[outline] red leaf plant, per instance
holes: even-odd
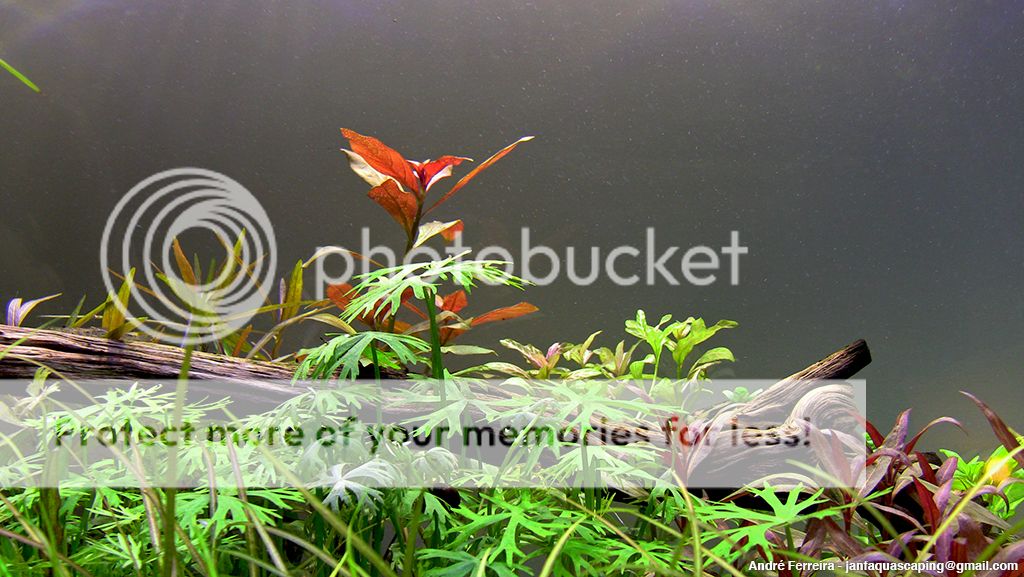
[[[406,253],[438,234],[450,242],[463,228],[462,220],[421,222],[426,215],[445,202],[483,171],[491,166],[516,148],[520,143],[531,140],[532,136],[523,137],[500,150],[457,181],[455,185],[431,205],[426,207],[428,193],[440,181],[452,175],[454,168],[471,159],[459,156],[445,155],[433,160],[411,161],[376,138],[363,135],[346,128],[341,128],[342,134],[349,142],[351,149],[341,149],[348,157],[352,170],[370,185],[369,197],[381,206],[402,228],[406,236]]]
[[[442,344],[447,344],[452,340],[472,328],[494,322],[514,319],[538,311],[537,307],[527,302],[521,302],[511,306],[498,308],[474,317],[464,318],[458,315],[468,304],[467,297],[464,290],[459,290],[444,297],[437,297],[437,303],[439,311],[440,337]],[[414,327],[414,332],[428,329],[429,325],[421,327]]]
[[[838,479],[855,478],[862,468],[865,483],[858,488],[832,489],[822,494],[827,499],[818,505],[819,511],[832,513],[808,521],[802,531],[791,527],[767,530],[764,537],[772,545],[756,547],[743,562],[754,560],[803,560],[812,559],[857,562],[886,562],[927,561],[940,568],[922,573],[936,577],[953,577],[959,574],[950,565],[988,560],[994,563],[1018,563],[1024,560],[1024,542],[1005,538],[1012,529],[1009,524],[990,512],[973,498],[988,494],[1005,498],[1003,487],[991,484],[975,487],[972,493],[955,489],[953,478],[959,459],[920,451],[916,447],[923,434],[937,424],[946,423],[961,427],[956,420],[946,417],[933,420],[916,434],[911,434],[909,410],[900,414],[893,429],[886,436],[870,423],[865,424],[871,445],[866,460],[845,460],[841,454],[834,455],[832,472]],[[1016,432],[1011,429],[986,405],[975,397],[967,395],[977,404],[1008,451],[1020,451]],[[978,577],[1020,577],[1024,569],[993,570],[975,572]],[[817,572],[810,564],[801,570],[780,569],[779,577],[810,577]],[[752,493],[739,491],[730,498],[752,509],[768,508],[751,500]],[[880,577],[908,574],[905,570],[878,571]]]

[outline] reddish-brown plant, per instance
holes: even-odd
[[[452,197],[474,178],[516,148],[520,143],[531,140],[532,136],[523,137],[500,150],[457,181],[455,185],[427,207],[428,194],[438,182],[452,175],[454,168],[465,162],[472,162],[470,158],[458,156],[445,155],[433,160],[411,161],[376,138],[364,135],[343,127],[342,134],[349,142],[351,149],[343,149],[348,158],[353,171],[372,186],[368,196],[382,207],[401,226],[406,237],[406,253],[438,234],[448,241],[463,230],[462,220],[422,222],[423,218]]]

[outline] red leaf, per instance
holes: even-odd
[[[916,444],[923,435],[932,427],[941,423],[951,423],[957,427],[966,434],[966,431],[960,423],[956,419],[949,417],[939,417],[930,422],[917,433],[907,444],[904,450],[909,453],[913,451]]]
[[[328,286],[326,292],[329,300],[340,309],[344,310],[355,296],[352,285],[348,283],[334,284]],[[364,314],[357,319],[373,329],[376,325],[375,320],[371,314]]]
[[[353,151],[362,157],[366,163],[379,172],[395,179],[409,191],[419,193],[419,181],[414,172],[411,164],[401,154],[387,146],[377,139],[372,137],[362,135],[349,129],[342,128],[341,131],[344,137],[348,139]]]
[[[451,175],[453,167],[457,166],[464,161],[472,161],[471,158],[446,155],[434,160],[429,160],[422,163],[417,167],[417,172],[424,191],[428,190],[438,181]]]
[[[1004,421],[986,404],[978,398],[967,392],[961,391],[961,393],[971,399],[979,408],[985,416],[998,439],[1007,451],[1012,452],[1020,446],[1017,433],[1008,427]],[[1017,452],[1013,456],[1018,463],[1024,466],[1024,452]]]
[[[334,284],[328,286],[326,292],[329,300],[340,309],[344,309],[351,302],[352,298],[349,294],[353,288],[352,284],[344,283]]]
[[[938,527],[941,518],[941,514],[934,501],[932,493],[915,477],[912,480],[917,492],[918,498],[923,509],[929,525],[933,531]]]
[[[883,446],[891,448],[904,448],[909,429],[910,416],[911,410],[908,409],[900,413],[891,431],[887,434]]]
[[[464,224],[460,219],[456,224],[443,230],[439,233],[445,241],[450,242],[454,241],[455,237],[460,234],[464,231]]]
[[[492,322],[514,319],[540,310],[535,306],[526,302],[521,302],[512,306],[496,309],[473,318],[470,322],[471,326],[476,326]]]
[[[463,177],[444,195],[425,212],[428,213],[446,201],[480,173],[498,161],[517,147],[520,143],[532,140],[533,136],[528,136],[522,138],[500,150]]]
[[[874,425],[872,423],[865,421],[866,429],[872,441],[876,448],[882,446],[884,442],[884,438]]]
[[[370,190],[368,196],[386,210],[403,228],[408,236],[411,236],[418,210],[418,203],[414,194],[401,190],[394,180],[389,180]]]
[[[457,313],[466,307],[468,303],[466,292],[463,290],[459,290],[444,297],[441,307],[442,310]]]
[[[931,465],[924,454],[920,452],[915,452],[914,454],[919,465],[924,479],[933,484],[938,485],[940,484]]]
[[[446,345],[453,339],[466,332],[466,329],[453,327],[441,327],[439,331],[439,337],[442,345]]]
[[[865,553],[867,549],[860,541],[850,536],[850,532],[840,527],[831,519],[825,519],[823,523],[827,534],[833,543],[836,550],[844,556],[850,558],[854,558]]]
[[[422,319],[425,320],[427,319],[427,315],[423,311],[413,304],[407,301],[403,301],[402,305]]]

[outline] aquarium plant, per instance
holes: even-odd
[[[12,75],[23,84],[32,90],[38,93],[42,90],[26,76],[4,60],[0,58],[0,68],[2,68]]]

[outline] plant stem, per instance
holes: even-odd
[[[383,416],[382,409],[383,397],[381,389],[381,372],[379,364],[378,352],[376,346],[370,347],[375,379],[375,385],[377,388],[377,392],[380,396],[375,405],[376,407],[376,421],[375,426],[379,427],[383,425]]]
[[[175,533],[176,521],[176,500],[177,490],[176,486],[168,486],[165,491],[165,499],[162,541],[163,565],[162,569],[163,577],[172,577],[176,575],[176,537]],[[181,427],[183,408],[187,391],[193,348],[189,343],[185,348],[184,355],[177,385],[175,403],[172,419],[172,424],[176,427]],[[169,456],[168,470],[170,483],[176,483],[177,469],[177,453],[172,451]]]
[[[375,383],[379,386],[381,381],[381,372],[379,364],[378,356],[378,352],[376,347],[371,347],[371,361],[372,361],[375,379]]]
[[[416,498],[412,506],[412,517],[408,525],[408,533],[406,537],[406,544],[405,555],[403,565],[403,577],[413,577],[415,574],[414,568],[415,562],[415,553],[420,524],[420,519],[424,506],[424,501],[423,492],[421,491]]]
[[[425,299],[426,306],[430,324],[431,350],[431,362],[432,378],[440,380],[444,378],[444,371],[441,350],[441,345],[436,312],[435,297],[435,293],[428,293]],[[445,401],[445,393],[443,385],[441,388],[441,396],[442,402]]]
[[[405,248],[405,253],[403,258],[408,256],[408,255],[412,250],[418,235],[419,226],[423,216],[423,201],[421,199],[417,201],[417,213],[411,227],[407,232],[407,244]]]

